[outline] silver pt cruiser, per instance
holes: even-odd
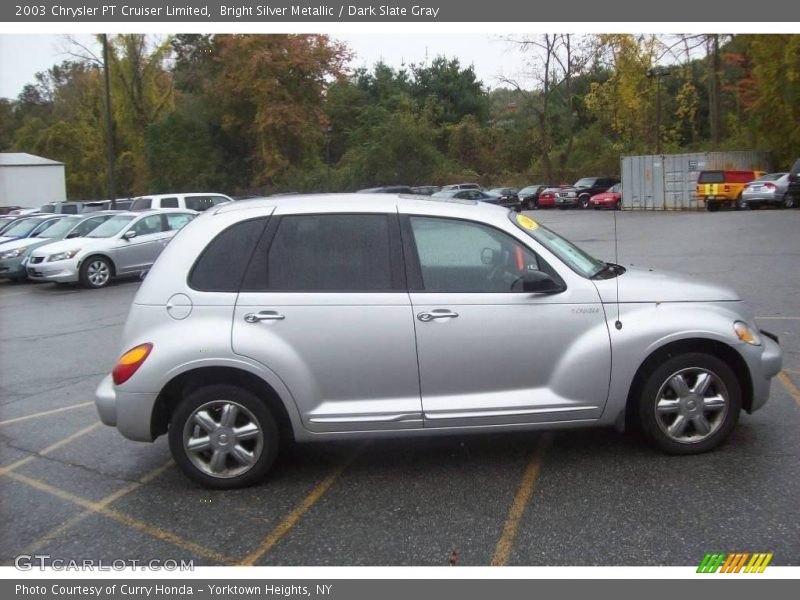
[[[187,225],[159,257],[134,299],[124,332],[120,360],[95,393],[100,419],[132,440],[151,441],[166,432],[176,463],[193,479],[215,488],[249,485],[267,473],[278,452],[280,430],[290,432],[296,441],[588,426],[636,427],[658,448],[673,454],[696,454],[717,447],[735,427],[741,410],[752,412],[764,405],[783,358],[775,336],[759,330],[749,309],[732,290],[670,274],[630,269],[598,260],[527,216],[482,203],[389,195],[341,194],[242,201],[211,209]]]

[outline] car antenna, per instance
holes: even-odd
[[[619,279],[620,273],[617,273],[615,278],[616,290],[616,296],[617,318],[615,323],[615,327],[618,331],[622,329],[622,323],[620,319],[619,287]],[[619,265],[618,258],[618,246],[617,223],[617,210],[613,211],[614,229],[614,240],[615,262],[615,267]]]

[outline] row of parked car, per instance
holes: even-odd
[[[496,204],[519,210],[531,210],[550,207],[567,208],[621,208],[621,185],[618,178],[610,177],[587,177],[579,179],[574,185],[533,184],[522,188],[508,187],[501,187],[486,189],[475,183],[465,183],[453,184],[441,187],[431,186],[391,186],[363,189],[358,193],[392,193],[421,194],[447,198],[473,200]]]
[[[211,207],[231,201],[230,197],[220,194],[164,194],[115,201],[115,210],[108,209],[111,201],[48,203],[36,209],[15,209],[0,218],[0,278],[16,281],[27,280],[62,283],[78,282],[88,288],[103,288],[115,277],[141,274],[147,271],[173,236],[197,215]]]
[[[698,177],[696,195],[703,200],[707,211],[715,211],[723,207],[732,207],[737,210],[756,209],[766,205],[781,208],[792,208],[800,205],[800,159],[798,159],[789,172],[766,173],[762,171],[746,170],[710,170],[701,172]]]

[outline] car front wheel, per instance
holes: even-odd
[[[186,396],[172,415],[169,428],[169,443],[173,458],[186,475],[205,486],[220,489],[227,489],[248,486],[260,481],[271,467],[278,453],[278,426],[268,407],[255,395],[249,391],[233,385],[217,384],[199,388]]]
[[[112,266],[108,259],[98,256],[93,256],[85,260],[80,269],[79,278],[82,285],[88,288],[95,289],[105,287],[111,279],[112,275]]]
[[[784,195],[783,202],[783,207],[788,209],[796,206],[796,201],[794,196],[788,193]]]
[[[738,380],[729,366],[719,358],[705,353],[687,353],[670,357],[653,370],[646,379],[639,402],[638,414],[642,431],[651,443],[667,453],[684,455],[703,453],[720,445],[729,435],[737,423],[742,403],[742,395]]]
[[[589,208],[590,201],[590,197],[588,195],[584,195],[584,196],[579,197],[578,202],[579,200],[579,205],[581,209],[585,209]]]

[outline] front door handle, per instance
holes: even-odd
[[[423,322],[428,322],[436,319],[449,318],[455,318],[459,316],[456,312],[446,309],[435,309],[429,312],[422,312],[417,315],[418,319]]]
[[[244,320],[249,323],[257,323],[262,321],[277,320],[281,320],[285,319],[285,316],[275,311],[261,311],[257,313],[248,313],[244,315]]]

